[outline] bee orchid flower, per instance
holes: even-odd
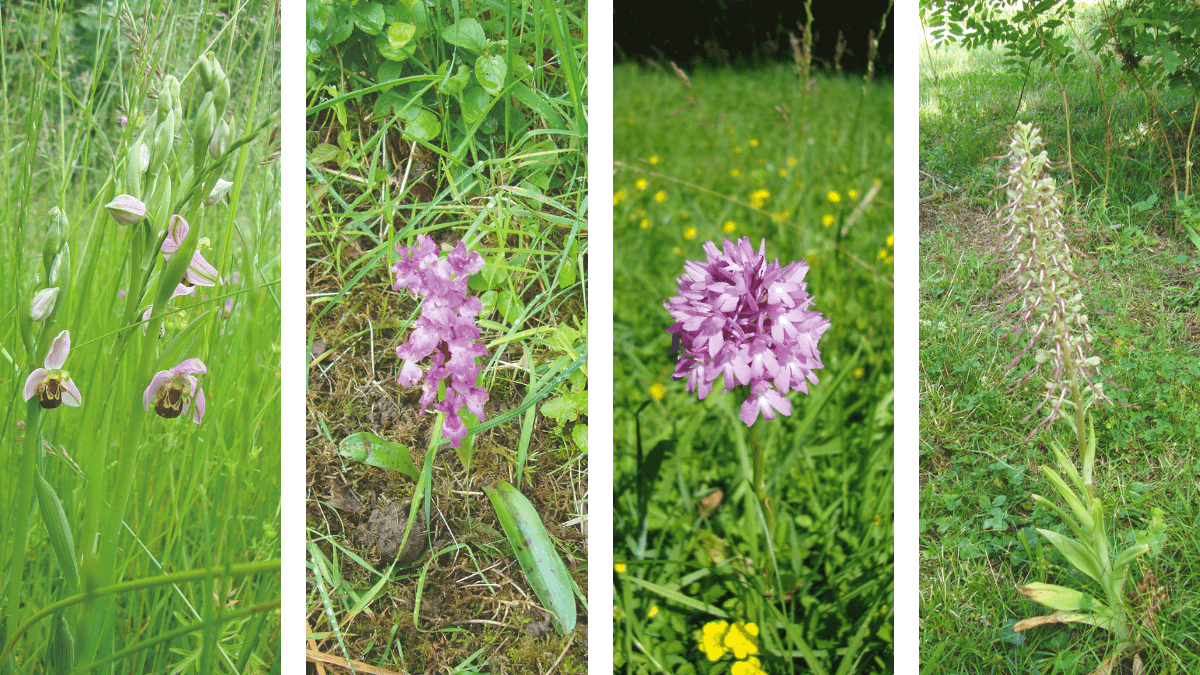
[[[192,258],[185,274],[184,281],[192,285],[203,286],[214,286],[220,283],[220,277],[218,272],[198,251],[193,253]],[[177,214],[171,216],[161,250],[165,260],[169,260],[182,244],[190,229],[188,223]]]
[[[24,400],[27,401],[36,396],[41,407],[45,409],[53,409],[64,403],[74,408],[81,405],[81,395],[67,371],[62,369],[70,349],[70,333],[64,329],[54,340],[45,359],[43,368],[35,369],[27,378],[24,388]]]
[[[206,374],[207,368],[199,358],[191,358],[183,361],[173,368],[157,372],[144,393],[144,409],[149,411],[152,405],[158,415],[165,418],[172,419],[190,412],[190,419],[197,424],[201,423],[205,410],[205,396],[196,376]]]

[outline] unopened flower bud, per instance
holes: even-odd
[[[128,226],[137,224],[145,217],[146,211],[145,204],[133,196],[126,194],[121,194],[104,206],[110,214],[119,224]]]
[[[170,110],[166,114],[163,121],[159,126],[156,132],[153,151],[151,153],[150,164],[155,172],[164,164],[165,164],[169,155],[174,137],[174,111]]]
[[[196,65],[201,84],[205,90],[211,90],[213,86],[213,71],[212,66],[209,60],[210,56],[208,53],[199,58]]]
[[[230,128],[227,120],[221,119],[209,142],[208,151],[211,158],[215,160],[225,153],[228,146],[230,135]]]
[[[33,321],[42,321],[46,319],[54,309],[59,293],[59,287],[52,287],[43,289],[37,292],[31,301],[30,306],[30,316]]]
[[[205,206],[214,206],[229,192],[234,183],[219,178],[216,184],[204,202]]]
[[[68,243],[64,243],[61,247],[59,252],[53,259],[48,275],[48,282],[50,286],[66,286],[69,284],[70,270],[70,247]]]
[[[64,241],[69,224],[65,215],[56,205],[50,209],[47,215],[45,227],[46,233],[42,252],[44,271],[49,274],[53,259],[58,253]]]

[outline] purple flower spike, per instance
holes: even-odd
[[[683,274],[677,280],[678,294],[663,304],[677,322],[667,329],[673,336],[672,353],[682,348],[672,377],[687,380],[686,391],[696,391],[701,399],[707,397],[717,376],[724,375],[724,392],[742,384],[750,387],[750,396],[742,403],[740,418],[751,427],[761,413],[765,419],[774,419],[777,412],[790,417],[791,405],[785,395],[792,390],[808,393],[808,383],[819,383],[814,370],[823,368],[817,343],[831,323],[812,307],[803,279],[809,267],[801,260],[781,267],[778,261],[766,262],[764,239],[756,252],[747,236],[735,243],[725,238],[722,252],[712,241],[705,243],[706,262],[686,261]]]
[[[199,358],[191,358],[185,360],[170,370],[158,371],[144,392],[144,409],[148,411],[153,403],[155,412],[164,418],[173,419],[190,412],[190,419],[197,424],[201,423],[205,410],[205,398],[196,376],[206,374],[207,368]]]
[[[444,258],[440,258],[437,244],[426,235],[417,235],[417,246],[397,248],[400,258],[392,267],[396,279],[393,290],[407,288],[415,295],[424,299],[421,316],[414,322],[408,341],[396,349],[397,356],[403,360],[397,382],[404,387],[416,385],[423,374],[418,362],[431,356],[431,365],[425,373],[420,401],[422,415],[430,405],[446,415],[441,434],[455,447],[459,447],[467,431],[459,414],[464,405],[482,422],[484,418],[483,404],[488,400],[488,393],[477,385],[480,368],[475,359],[486,355],[486,348],[477,341],[480,333],[475,320],[483,305],[476,296],[467,297],[469,275],[483,269],[484,260],[477,252],[469,251],[461,241]],[[448,379],[445,400],[435,403],[441,382]]]
[[[45,409],[53,409],[64,403],[74,408],[81,405],[81,395],[67,371],[62,369],[70,350],[70,333],[64,329],[54,340],[45,359],[43,368],[35,369],[28,377],[24,386],[24,400],[28,400],[36,396],[41,407]]]

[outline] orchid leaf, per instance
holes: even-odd
[[[505,481],[500,481],[496,485],[484,488],[530,586],[545,609],[551,612],[556,630],[564,635],[574,630],[576,623],[576,609],[572,587],[574,583],[546,530],[536,510],[526,497]]]
[[[342,457],[373,466],[403,473],[414,480],[418,480],[419,473],[411,457],[410,449],[398,443],[386,441],[375,435],[367,432],[359,432],[346,437],[339,445],[338,453]]]

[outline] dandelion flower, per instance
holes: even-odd
[[[655,202],[660,203],[665,202],[668,198],[668,194],[663,190],[659,190],[654,194],[654,198]]]
[[[853,189],[849,189],[847,195],[848,193],[848,197],[852,200],[857,199],[858,195],[859,194],[857,190]]]
[[[828,213],[823,215],[822,219],[822,223],[824,227],[829,227],[833,225],[835,221],[835,217],[831,214]]]
[[[650,224],[649,220],[645,218],[643,218],[639,224],[641,229],[645,229],[649,228]]]
[[[756,138],[751,138],[749,141],[749,145],[752,147],[757,147],[759,144],[759,140]]]
[[[656,165],[659,161],[659,157],[656,155],[652,155],[649,159],[649,163],[652,165]]]
[[[731,233],[735,231],[736,227],[736,223],[732,220],[727,220],[723,226],[723,230],[727,233]]]
[[[650,388],[650,395],[656,402],[665,397],[665,386],[659,382],[655,382]]]
[[[836,191],[832,190],[827,193],[827,199],[832,203],[839,203],[841,200],[841,195]]]
[[[784,168],[780,168],[778,171],[778,176],[781,178],[786,178],[787,174],[787,170]]]
[[[888,235],[886,242],[889,247],[894,247],[894,233]]]
[[[693,227],[687,227],[684,232],[683,235],[686,240],[691,240],[695,238],[697,234],[697,228]]]
[[[621,189],[614,192],[613,197],[613,205],[616,206],[627,199],[627,193],[625,189]]]
[[[740,177],[741,173],[739,170],[735,169],[730,171],[730,176],[735,178]]]
[[[638,190],[644,190],[648,185],[648,181],[644,178],[640,178],[636,180],[635,185]]]
[[[808,393],[807,383],[818,383],[814,370],[823,368],[816,342],[831,324],[819,312],[810,308],[813,303],[803,279],[809,267],[800,261],[781,266],[778,261],[766,262],[764,239],[756,252],[747,236],[735,243],[725,238],[722,251],[711,240],[704,245],[707,261],[685,263],[684,274],[677,278],[678,294],[663,304],[677,323],[667,329],[674,336],[672,352],[680,351],[673,378],[687,380],[686,391],[695,391],[702,400],[711,391],[715,378],[723,374],[726,393],[741,384],[751,389],[741,408],[741,420],[751,427],[761,413],[765,419],[774,419],[776,412],[789,416],[792,408],[785,395],[792,390]]]

